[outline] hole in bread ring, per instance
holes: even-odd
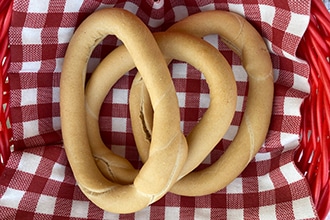
[[[174,86],[172,81],[164,58],[153,36],[146,26],[134,15],[122,9],[109,8],[96,11],[84,20],[73,35],[66,52],[60,82],[60,108],[63,140],[66,153],[74,175],[81,190],[91,201],[104,210],[117,213],[129,213],[138,211],[163,196],[171,187],[175,183],[187,157],[187,144],[185,138],[180,129],[180,121],[179,108]],[[151,143],[149,158],[134,180],[133,184],[123,185],[110,181],[104,177],[96,165],[90,147],[87,130],[84,89],[87,63],[91,53],[97,44],[108,35],[116,35],[124,44],[130,53],[137,68],[144,77],[144,81],[149,92],[154,110],[154,128],[152,132],[154,139]]]
[[[246,106],[242,120],[236,136],[224,153],[216,162],[202,171],[192,172],[187,175],[180,180],[172,187],[171,192],[182,195],[193,196],[203,195],[215,192],[226,186],[240,174],[256,154],[264,142],[268,131],[272,112],[273,98],[274,89],[272,64],[268,50],[262,38],[252,25],[241,16],[235,13],[224,11],[207,11],[192,15],[180,21],[169,28],[168,31],[179,31],[201,37],[212,34],[218,34],[223,42],[237,54],[241,58],[242,64],[248,75],[248,84],[249,86]]]
[[[154,34],[156,40],[164,56],[168,63],[173,59],[181,60],[190,64],[203,72],[210,89],[210,104],[199,123],[195,126],[187,137],[188,147],[188,159],[183,168],[179,178],[184,176],[199,165],[222,138],[230,125],[235,112],[237,92],[236,83],[231,68],[224,57],[212,46],[203,40],[190,35],[179,33],[164,32]],[[102,61],[95,70],[86,87],[86,100],[88,131],[89,138],[95,156],[109,162],[113,160],[106,152],[109,151],[102,142],[98,125],[98,116],[102,102],[110,89],[114,85],[114,80],[108,80],[109,75],[117,75],[116,71],[126,72],[133,68],[134,64],[128,52],[122,46],[117,48]],[[129,103],[132,126],[134,136],[142,161],[145,162],[149,156],[150,137],[152,132],[153,111],[147,89],[145,87],[141,75],[138,73],[133,81],[130,93],[130,99]],[[124,180],[129,182],[131,177],[125,175],[127,173],[115,168],[103,166],[102,171],[106,176],[112,176],[109,178]],[[118,66],[115,71],[111,66],[116,64]],[[125,167],[127,166],[118,164],[115,166]]]

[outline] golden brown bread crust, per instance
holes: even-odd
[[[185,162],[187,153],[187,145],[185,139],[180,129],[179,107],[173,84],[166,63],[158,46],[152,35],[145,25],[134,15],[122,9],[111,8],[99,10],[91,15],[78,27],[71,40],[65,56],[60,84],[60,99],[62,132],[66,153],[75,177],[79,186],[86,196],[97,205],[103,209],[111,212],[126,213],[138,211],[163,196],[175,182]],[[102,174],[96,165],[91,151],[87,132],[84,89],[87,62],[94,47],[107,35],[115,35],[124,43],[132,57],[136,66],[143,76],[151,98],[151,102],[155,110],[154,119],[153,139],[148,160],[140,171],[132,185],[121,185],[108,180]],[[171,152],[170,156],[167,151]]]

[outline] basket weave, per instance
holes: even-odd
[[[330,185],[329,177],[330,153],[329,149],[330,143],[330,135],[329,131],[330,119],[330,66],[329,62],[330,52],[330,18],[329,13],[321,1],[316,0],[312,1],[310,24],[299,47],[299,55],[309,63],[310,69],[310,75],[309,79],[310,87],[310,95],[304,101],[301,107],[302,120],[301,129],[301,142],[295,156],[296,164],[306,177],[310,185],[314,201],[320,217],[325,218],[330,209],[329,191]]]
[[[330,88],[326,85],[330,85],[330,67],[329,63],[330,51],[330,15],[321,0],[312,0],[311,21],[300,45],[299,50],[299,56],[308,62],[310,66],[310,76],[309,80],[310,86],[310,95],[306,98],[301,107],[302,118],[301,131],[301,143],[295,154],[295,160],[297,165],[309,182],[316,208],[321,219],[325,218],[329,212],[330,208],[329,193],[330,184],[329,179],[330,152],[328,148],[330,145],[330,136],[329,132],[330,126]],[[8,31],[10,25],[13,1],[0,1],[0,61],[1,59],[0,72],[1,77],[0,86],[0,175],[1,174],[9,158],[12,141],[12,132],[9,119],[9,94],[10,90],[8,81],[7,72],[10,62]]]

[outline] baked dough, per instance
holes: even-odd
[[[272,112],[274,89],[273,69],[270,55],[262,37],[246,19],[236,13],[224,11],[205,11],[190,16],[178,22],[170,27],[167,31],[179,31],[201,37],[212,34],[216,34],[220,36],[221,40],[240,57],[242,64],[248,75],[248,94],[245,111],[239,128],[235,138],[220,158],[213,164],[204,170],[190,173],[181,179],[172,187],[171,192],[182,195],[193,196],[198,196],[213,193],[225,187],[237,177],[246,167],[264,143],[269,128]]]
[[[82,22],[73,35],[66,52],[64,60],[60,84],[60,108],[63,140],[66,153],[73,172],[80,188],[91,201],[104,210],[117,213],[128,213],[135,212],[158,200],[168,191],[178,178],[187,157],[187,144],[184,136],[180,130],[179,106],[173,83],[164,58],[152,34],[139,18],[124,9],[106,8],[95,12]],[[122,185],[109,180],[104,177],[96,165],[90,146],[87,131],[84,88],[87,62],[93,49],[106,35],[115,35],[123,42],[133,59],[135,65],[142,75],[151,98],[151,102],[154,109],[153,139],[151,143],[149,158],[136,177],[133,183],[128,185]]]

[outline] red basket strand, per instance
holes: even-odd
[[[9,85],[8,81],[7,72],[10,62],[10,55],[9,46],[8,31],[11,21],[12,7],[13,1],[0,1],[0,24],[1,28],[0,37],[0,63],[1,61],[0,70],[0,74],[1,78],[0,83],[0,174],[1,174],[8,160],[10,153],[10,149],[12,138],[12,131],[10,126],[9,117]]]
[[[330,185],[329,177],[330,153],[329,149],[330,143],[329,131],[330,125],[330,66],[329,62],[330,52],[330,15],[321,0],[313,0],[311,7],[311,17],[310,22],[303,39],[299,47],[299,55],[308,62],[310,66],[310,75],[309,80],[311,92],[309,96],[304,101],[301,107],[302,118],[301,131],[301,143],[295,155],[295,160],[299,168],[305,175],[310,185],[314,201],[320,218],[325,219],[330,209],[329,192]]]

